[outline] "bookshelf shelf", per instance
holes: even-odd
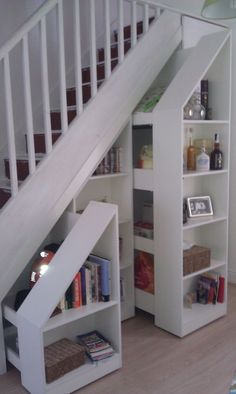
[[[184,124],[188,124],[203,125],[213,125],[217,124],[221,125],[224,124],[228,125],[229,124],[229,120],[188,120],[184,119],[183,122]]]
[[[206,217],[189,219],[187,223],[183,225],[183,230],[188,230],[194,228],[196,228],[201,226],[205,226],[220,222],[225,221],[227,220],[227,216],[218,216],[214,215],[213,217]]]
[[[219,261],[217,260],[211,259],[211,262],[210,267],[205,268],[195,272],[194,273],[183,276],[183,280],[187,280],[195,277],[202,274],[202,273],[207,272],[213,270],[213,271],[219,268],[226,266],[227,262],[223,261]]]
[[[224,169],[225,170],[217,171],[206,171],[202,172],[196,171],[192,171],[184,172],[183,175],[183,179],[187,178],[196,177],[201,177],[208,176],[206,177],[213,176],[219,176],[224,174],[228,174],[228,170]]]
[[[153,170],[151,169],[137,169],[137,168],[133,170],[134,186],[135,189],[152,191],[153,189]]]
[[[144,251],[148,253],[154,253],[154,240],[138,236],[134,236],[134,248],[138,250]]]

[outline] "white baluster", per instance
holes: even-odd
[[[47,48],[46,25],[45,17],[43,17],[40,22],[41,40],[41,71],[42,91],[43,111],[44,125],[45,143],[46,153],[49,154],[52,150],[52,133],[51,129],[50,108],[49,88],[48,75],[48,69]]]
[[[59,41],[59,62],[60,84],[60,89],[61,121],[61,125],[62,133],[66,132],[68,128],[67,108],[66,91],[66,83],[65,66],[65,62],[64,31],[63,10],[63,5],[62,0],[58,1],[58,19]]]
[[[30,77],[29,56],[28,39],[28,35],[25,35],[23,39],[23,70],[24,88],[25,108],[26,120],[27,142],[27,148],[29,164],[29,173],[32,174],[35,172],[36,163],[35,165],[35,151],[33,131],[33,116],[32,111],[31,88]]]
[[[74,0],[74,23],[75,45],[75,70],[76,92],[76,100],[77,114],[81,114],[83,111],[83,100],[82,85],[81,54],[81,49],[80,28],[80,5],[79,0]]]
[[[97,66],[96,45],[96,35],[95,14],[95,0],[90,0],[90,72],[91,92],[91,97],[95,96],[97,92]]]
[[[105,20],[105,78],[107,79],[110,77],[111,73],[111,48],[110,29],[110,0],[104,0]]]
[[[155,10],[155,18],[158,19],[160,17],[161,13],[161,8],[160,7],[156,7]]]
[[[9,161],[10,173],[11,187],[11,191],[13,198],[18,192],[18,181],[17,177],[16,156],[15,138],[14,131],[13,111],[12,98],[11,80],[10,73],[9,54],[7,53],[4,58],[4,82],[6,101],[6,110],[7,132],[8,145]]]
[[[118,10],[118,60],[119,64],[123,62],[124,56],[124,19],[123,4],[123,0],[117,0],[118,2],[117,6]]]
[[[136,1],[132,1],[131,6],[131,46],[132,48],[136,45],[137,41],[137,3]]]
[[[143,28],[143,32],[144,34],[148,31],[149,27],[149,5],[146,3],[144,6],[144,15]]]

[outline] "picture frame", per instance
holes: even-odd
[[[190,218],[206,216],[212,216],[213,214],[213,209],[211,200],[210,196],[197,196],[195,197],[187,197],[187,203],[188,215]]]

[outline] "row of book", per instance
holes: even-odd
[[[80,335],[77,336],[79,344],[83,347],[87,355],[90,359],[92,361],[99,361],[112,356],[114,354],[114,350],[111,344],[101,333],[96,330]]]
[[[224,302],[225,284],[225,279],[220,273],[213,271],[209,271],[199,276],[197,282],[196,286],[196,290],[186,293],[184,297],[184,306],[188,308],[192,308],[192,304],[197,303],[204,305],[211,304],[215,305],[215,304]]]
[[[211,271],[203,274],[199,276],[198,282],[197,285],[197,302],[201,304],[211,304],[222,303],[224,302],[224,298],[225,278],[217,272]]]
[[[59,309],[64,310],[74,308],[78,308],[83,305],[87,305],[91,303],[103,301],[106,302],[110,300],[110,280],[111,260],[92,254],[89,254],[88,258],[79,271],[76,275],[60,302]]]

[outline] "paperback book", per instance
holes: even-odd
[[[110,357],[114,354],[114,350],[109,341],[101,334],[97,331],[95,330],[85,334],[77,336],[79,342],[84,348],[89,358],[93,361],[98,361]]]

